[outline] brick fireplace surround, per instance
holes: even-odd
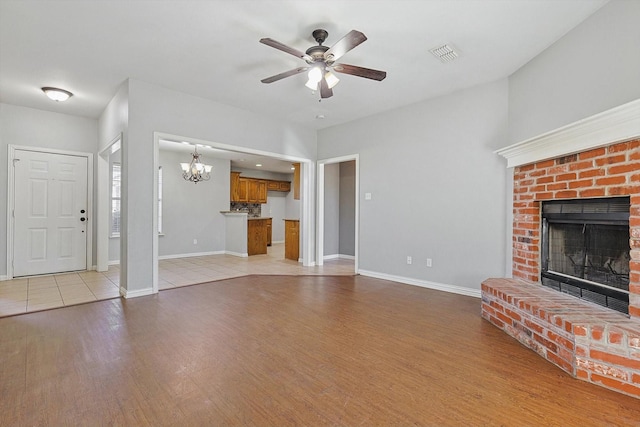
[[[516,167],[514,171],[513,210],[513,279],[487,279],[482,285],[482,316],[487,320],[572,376],[640,399],[640,138],[553,159]],[[630,293],[629,316],[540,286],[540,201],[549,200],[607,197],[630,195]]]

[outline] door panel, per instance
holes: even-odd
[[[87,215],[80,210],[88,211],[87,202],[87,157],[19,150],[15,150],[14,185],[14,247],[13,260],[15,277],[86,269]]]

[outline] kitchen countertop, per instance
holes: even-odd
[[[236,211],[220,211],[221,214],[228,215],[244,215],[249,217],[247,219],[249,220],[272,219],[272,217],[250,217],[248,212]]]

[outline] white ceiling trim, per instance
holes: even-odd
[[[500,155],[507,159],[507,168],[514,167],[585,151],[618,142],[622,142],[640,137],[640,98],[628,103],[597,114],[543,134],[495,151],[495,153]]]

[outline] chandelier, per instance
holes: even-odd
[[[200,155],[197,151],[197,146],[196,146],[190,163],[180,163],[181,167],[183,171],[183,178],[188,181],[192,182],[197,183],[201,181],[208,181],[210,178],[210,173],[213,166],[202,163],[200,159]]]

